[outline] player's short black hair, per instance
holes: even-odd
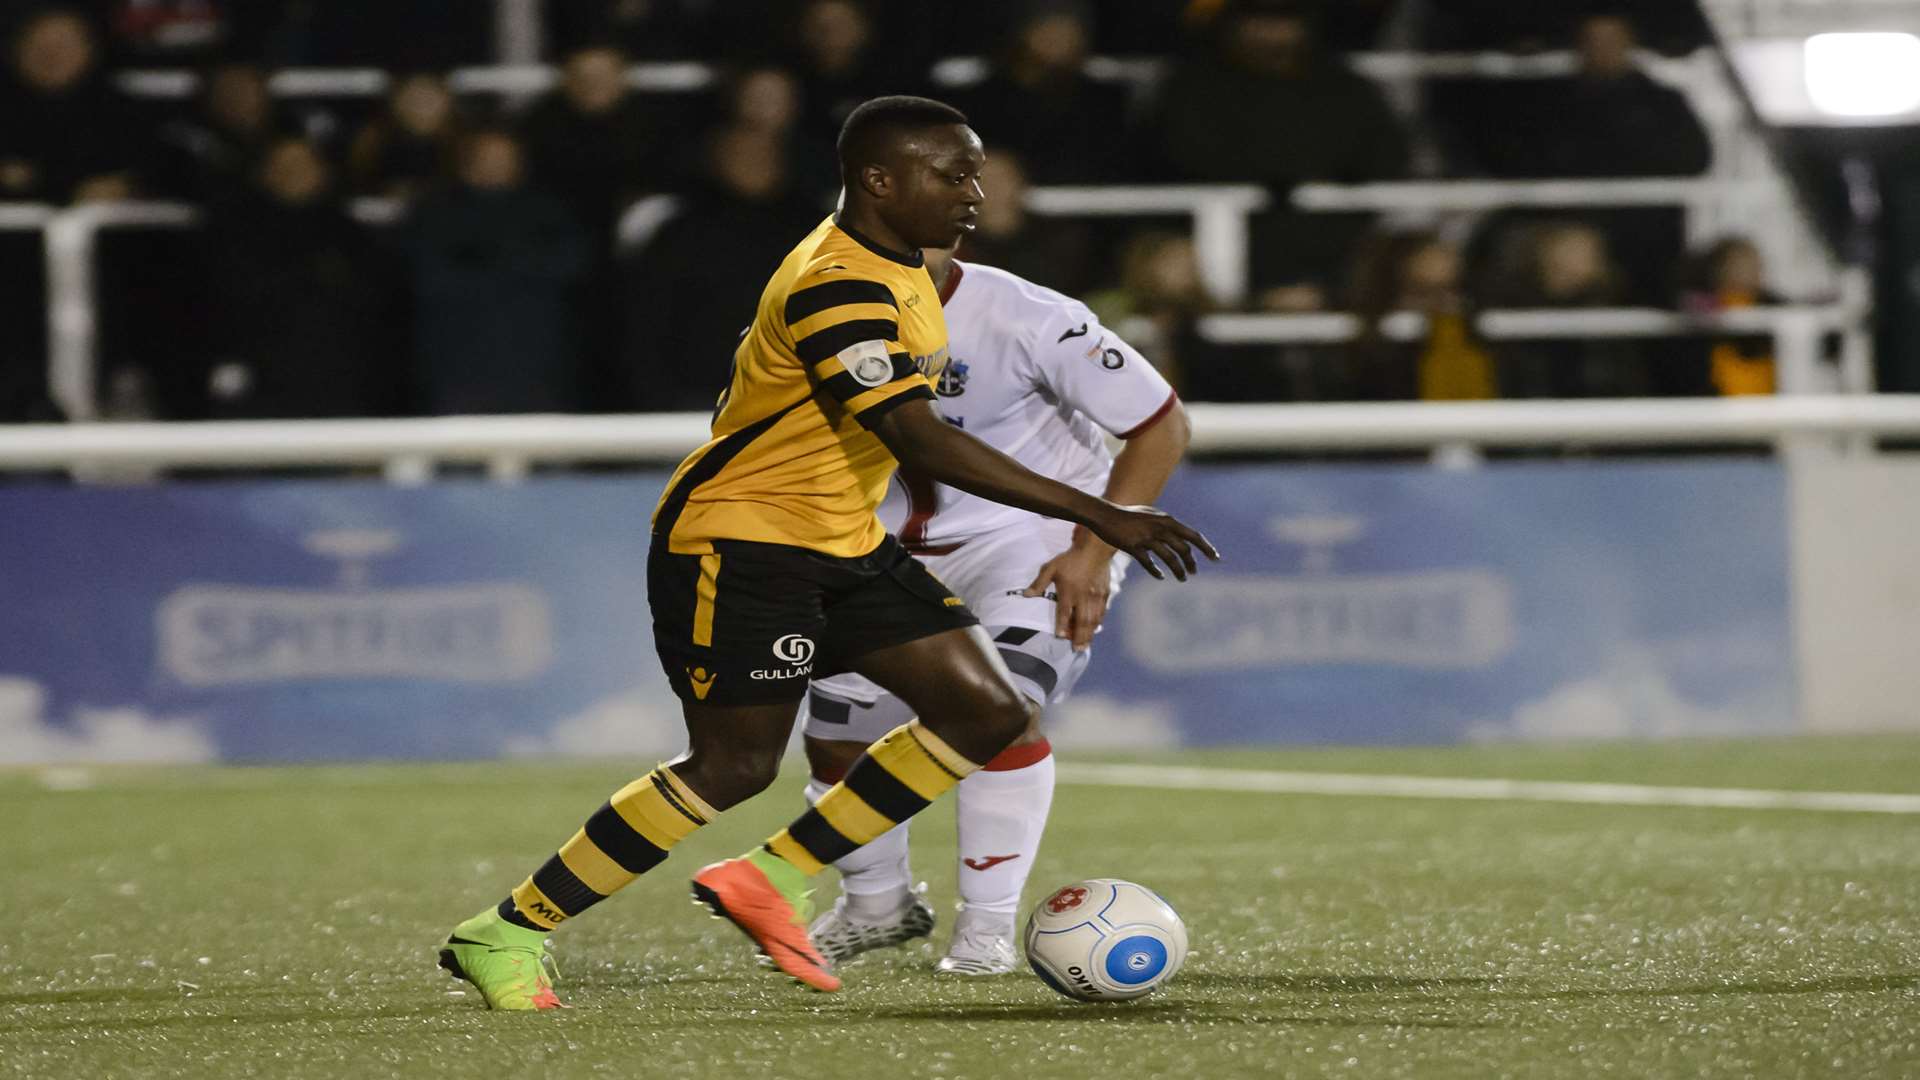
[[[967,116],[954,107],[929,98],[905,95],[896,95],[871,99],[857,106],[847,117],[836,141],[842,179],[850,185],[854,183],[861,168],[877,159],[888,141],[902,133],[930,127],[969,123]]]

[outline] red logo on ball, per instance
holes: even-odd
[[[1088,895],[1088,889],[1076,886],[1069,886],[1060,890],[1045,903],[1050,912],[1057,915],[1077,907],[1085,901]]]

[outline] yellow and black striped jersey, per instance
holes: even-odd
[[[709,554],[715,540],[740,540],[799,546],[842,558],[871,552],[886,535],[875,513],[897,462],[870,429],[891,407],[934,395],[926,373],[937,375],[947,363],[947,332],[940,300],[919,254],[909,259],[842,227],[829,217],[789,253],[762,293],[754,321],[736,350],[730,384],[719,400],[709,441],[680,463],[654,512],[653,532],[677,554]]]

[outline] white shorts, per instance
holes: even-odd
[[[1022,595],[1043,565],[1070,547],[1073,525],[1050,519],[1035,519],[973,539],[947,555],[916,556],[937,578],[966,602],[996,645],[1018,689],[1043,707],[1064,700],[1087,668],[1092,650],[1074,652],[1071,641],[1055,636],[1056,604],[1053,598]],[[810,737],[829,740],[871,742],[914,717],[910,708],[861,675],[848,673],[813,682],[802,708],[803,731]],[[1129,558],[1119,553],[1112,562],[1110,605],[1118,596]]]

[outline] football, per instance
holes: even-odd
[[[1082,1001],[1107,1001],[1139,998],[1152,992],[1178,973],[1186,957],[1188,941],[1184,922],[1168,903],[1147,887],[1120,879],[1092,879],[1061,887],[1034,908],[1023,939],[1028,963],[1044,982],[1065,996]]]

